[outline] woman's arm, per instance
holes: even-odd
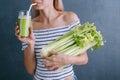
[[[28,45],[27,48],[24,49],[24,61],[25,67],[28,73],[32,75],[33,73],[34,75],[34,71],[36,66],[36,62],[34,50],[34,46],[35,40],[32,30],[33,30],[31,25],[29,32],[30,30],[30,33],[28,37],[29,38],[21,38],[19,35],[19,28],[16,22],[15,34],[19,41],[20,40],[22,42],[27,44]]]
[[[80,65],[87,64],[88,60],[88,57],[86,52],[85,52],[78,56],[71,56],[64,54],[52,51],[50,51],[50,54],[54,55],[50,57],[43,57],[47,60],[44,62],[46,68],[50,70],[57,70],[59,68],[69,64],[78,65]]]
[[[66,59],[69,59],[67,60],[67,64],[71,64],[78,65],[86,64],[88,61],[88,59],[87,52],[82,53],[80,56],[76,56],[74,57],[70,56]],[[65,16],[65,21],[69,22],[70,23],[75,21],[79,19],[76,13],[72,12],[67,12]]]
[[[29,74],[33,75],[34,73],[34,71],[36,67],[36,62],[34,50],[34,44],[30,44],[32,45],[28,45],[28,46],[24,51],[24,64],[26,69]]]
[[[68,57],[67,65],[68,64],[81,65],[86,64],[88,63],[88,57],[86,52],[82,53],[82,54],[78,56],[74,56]]]

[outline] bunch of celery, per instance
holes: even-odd
[[[76,25],[72,30],[60,37],[55,40],[44,47],[42,49],[40,54],[42,55],[40,56],[52,56],[49,53],[49,51],[53,50],[54,51],[61,52],[59,53],[67,54],[72,56],[76,56],[79,55],[85,51],[89,49],[93,50],[96,49],[100,48],[104,43],[103,40],[102,34],[100,33],[101,32],[96,30],[96,26],[92,23],[86,23],[84,24],[80,26],[81,25]]]

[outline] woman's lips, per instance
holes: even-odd
[[[34,3],[41,4],[41,2],[40,2],[36,2]]]

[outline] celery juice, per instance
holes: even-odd
[[[18,24],[20,32],[19,35],[24,38],[24,37],[28,37],[29,35],[29,31],[31,20],[31,16],[29,15],[19,15],[18,18]]]

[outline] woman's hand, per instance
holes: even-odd
[[[34,49],[35,38],[34,38],[32,26],[30,26],[29,31],[29,36],[26,38],[22,38],[19,34],[19,27],[17,23],[16,22],[15,34],[16,36],[20,41],[28,44],[27,48],[24,50],[24,64],[26,69],[29,74],[33,75],[34,73],[34,71],[36,67],[36,61]]]
[[[53,55],[50,57],[42,57],[45,59],[44,63],[46,68],[49,70],[55,70],[59,69],[59,68],[64,66],[70,63],[67,62],[69,57],[71,56],[67,55],[53,51],[49,51],[51,52],[49,53]]]
[[[20,30],[19,32],[19,28],[18,23],[16,23],[15,34],[20,41],[25,43],[30,44],[30,45],[35,43],[35,38],[33,32],[32,25],[29,29],[29,33],[30,32],[28,37],[26,38],[22,38],[19,34]]]
[[[77,56],[71,56],[64,54],[52,51],[51,50],[50,54],[54,55],[50,57],[42,57],[45,59],[44,63],[46,68],[49,70],[56,70],[64,66],[69,64],[78,65],[83,65],[88,63],[88,57],[86,52],[81,53],[81,55]]]

